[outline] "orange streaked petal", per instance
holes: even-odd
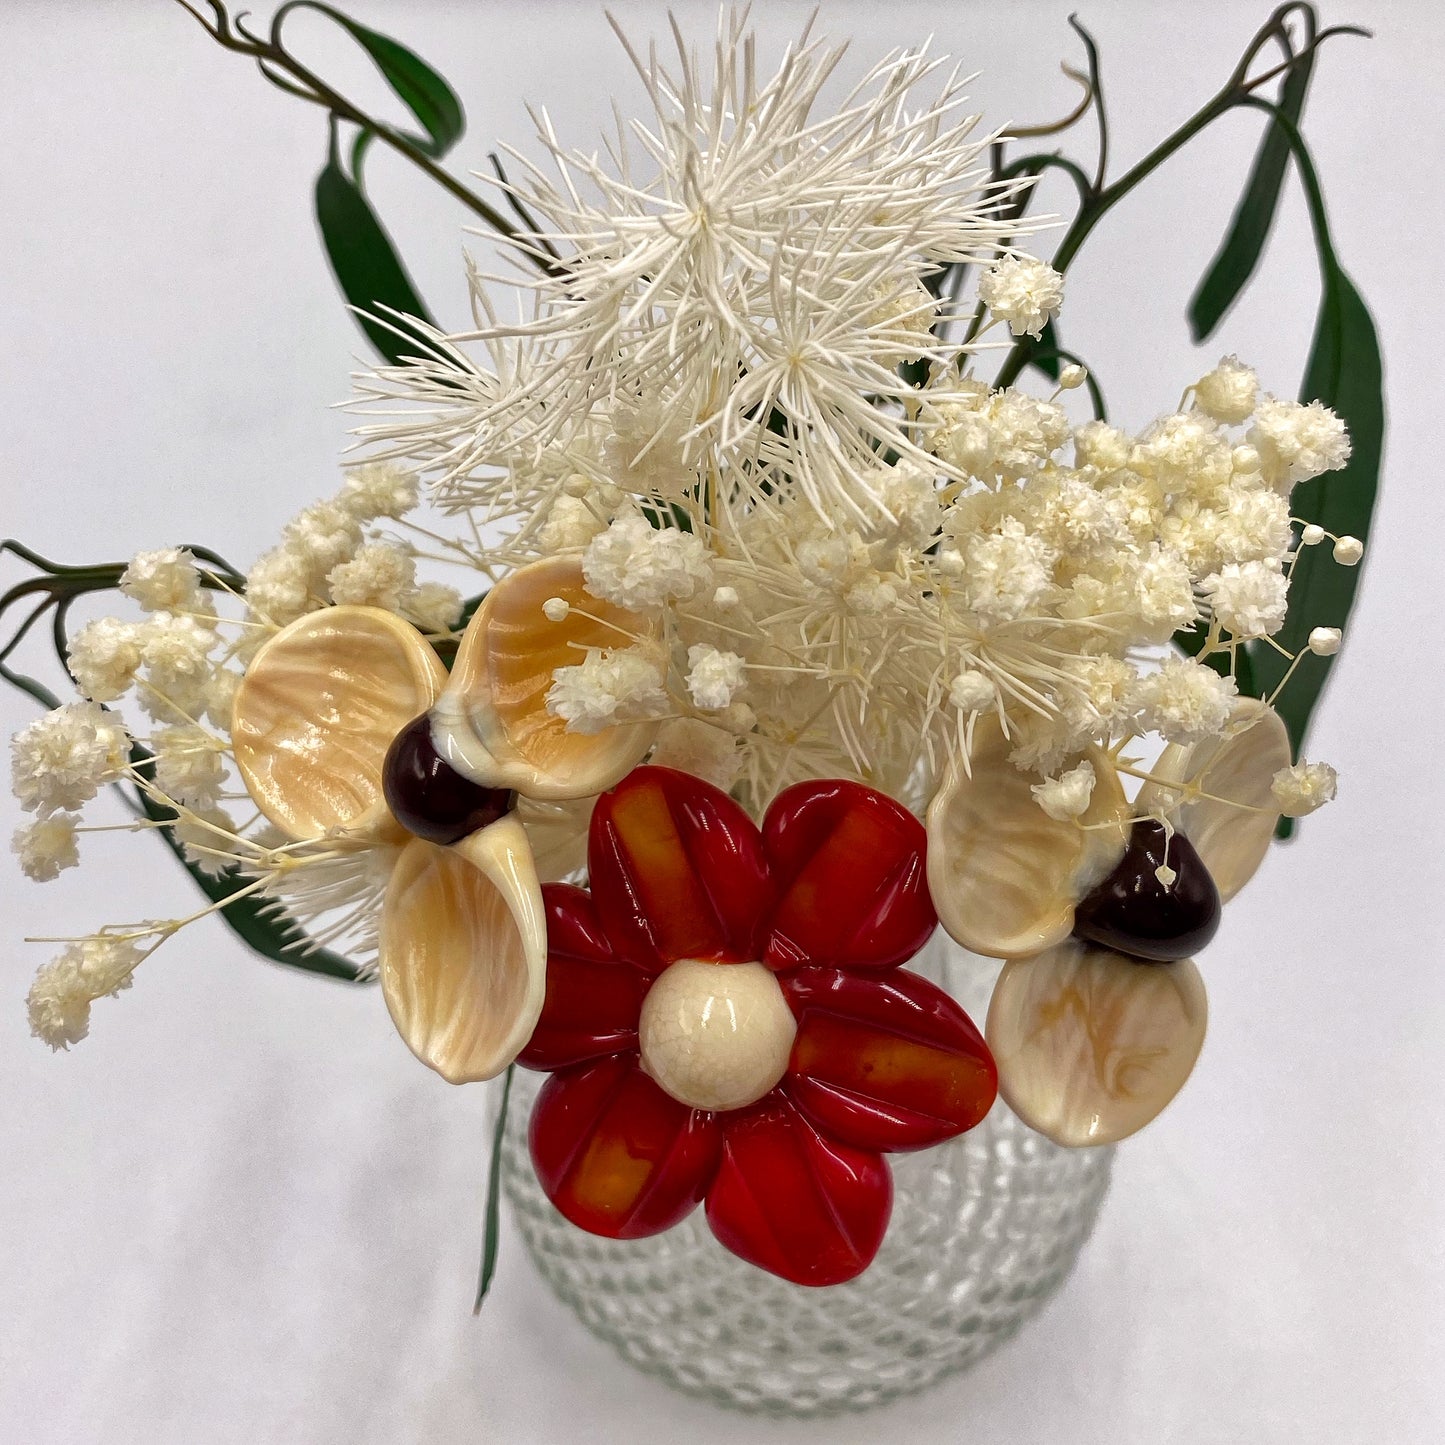
[[[754,1108],[724,1117],[723,1155],[707,1199],[707,1218],[714,1235],[727,1248],[750,1263],[800,1285],[825,1286],[855,1278],[872,1262],[885,1234],[892,1204],[892,1178],[881,1154],[836,1142],[821,1135],[787,1099],[776,1091]]]
[[[682,1220],[702,1199],[717,1168],[721,1137],[714,1115],[688,1108],[669,1097],[642,1072],[635,1055],[616,1055],[554,1075],[540,1092],[530,1120],[529,1139],[533,1163],[545,1193],[559,1211],[581,1229],[613,1239],[637,1238],[663,1231]]]
[[[997,1072],[984,1039],[960,1005],[934,984],[904,969],[871,976],[814,967],[782,979],[783,990],[799,1023],[784,1090],[819,1127],[832,1136],[863,1148],[897,1151],[925,1148],[973,1128],[986,1116],[997,1094]]]
[[[739,805],[718,789],[691,775],[660,767],[642,767],[597,801],[589,844],[590,881],[599,916],[619,952],[653,973],[682,958],[710,961],[747,961],[759,958],[760,930],[773,895],[759,831]]]
[[[937,925],[925,872],[926,833],[918,820],[896,802],[873,789],[843,780],[800,783],[782,793],[769,808],[764,824],[765,845],[781,897],[772,917],[763,960],[771,969],[784,970],[811,964],[888,967],[914,956]]]

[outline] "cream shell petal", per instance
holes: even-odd
[[[1201,1051],[1208,1021],[1205,986],[1192,959],[1160,964],[1136,962],[1110,950],[1071,939],[1034,958],[1010,961],[999,975],[987,1015],[986,1038],[998,1068],[1000,1093],[1021,1120],[1059,1145],[1074,1147],[1108,1144],[1130,1136],[1156,1117],[1184,1085]]]
[[[640,762],[656,735],[657,723],[620,724],[590,736],[568,731],[564,720],[547,712],[546,699],[556,668],[580,663],[589,648],[627,647],[657,631],[651,620],[596,598],[585,591],[580,556],[551,557],[516,570],[493,588],[466,629],[453,667],[451,681],[433,711],[433,743],[456,770],[487,787],[507,787],[537,799],[562,800],[597,794],[614,785]],[[542,611],[544,602],[557,596],[568,602],[571,610],[559,623],[549,620]]]
[[[338,828],[360,833],[397,831],[382,797],[382,768],[387,751],[398,730],[429,708],[446,682],[445,667],[417,629],[390,612],[371,607],[336,606],[305,615],[270,638],[254,656],[237,689],[232,715],[232,740],[237,763],[248,791],[261,813],[292,839],[314,839]]]
[[[447,849],[416,838],[401,853],[389,883],[382,911],[379,951],[382,991],[396,1027],[413,1054],[451,1083],[467,1083],[494,1078],[510,1064],[533,1033],[545,996],[546,924],[540,889],[523,825],[510,814]]]
[[[1044,812],[1030,791],[1034,777],[1015,768],[1007,757],[1012,745],[995,718],[984,718],[975,730],[970,776],[956,759],[927,812],[929,886],[938,916],[946,931],[969,950],[990,956],[1008,958],[1032,955],[1067,937],[1072,929],[1076,902],[1116,864],[1125,847],[1129,809],[1117,773],[1107,756],[1095,748],[1083,754],[1095,768],[1096,780],[1088,811],[1078,820],[1057,821]]]
[[[1213,877],[1223,902],[1235,896],[1254,875],[1268,851],[1280,813],[1270,788],[1276,773],[1293,761],[1288,734],[1280,715],[1262,701],[1246,697],[1235,702],[1226,734],[1189,747],[1169,745],[1151,770],[1160,778],[1184,785],[1184,792],[1149,782],[1140,790],[1136,805],[1141,812],[1163,813],[1191,842]],[[1189,796],[1196,788],[1213,796]]]
[[[595,796],[556,802],[546,802],[518,796],[515,812],[525,827],[532,849],[539,880],[544,883],[565,879],[585,868],[590,820],[597,801]]]

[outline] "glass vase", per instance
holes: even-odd
[[[799,1287],[749,1265],[716,1244],[700,1208],[679,1225],[647,1240],[613,1241],[582,1232],[555,1211],[537,1183],[527,1151],[527,1125],[533,1101],[546,1076],[517,1070],[502,1155],[505,1189],[525,1244],[546,1282],[585,1325],[631,1363],[685,1393],[740,1410],[780,1416],[810,1416],[866,1409],[931,1385],[969,1366],[1011,1336],[1061,1285],[1091,1229],[1110,1179],[1112,1149],[1066,1151],[1026,1128],[1000,1099],[982,1125],[953,1141],[918,1153],[890,1155],[896,1193],[888,1233],[874,1264],[854,1282],[822,1289]],[[940,931],[909,967],[947,988],[981,1025],[999,964],[964,952]]]

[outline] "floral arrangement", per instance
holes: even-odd
[[[741,17],[724,11],[712,49],[667,60],[626,40],[651,112],[618,128],[602,153],[566,146],[541,115],[539,159],[509,149],[494,203],[441,168],[463,111],[451,87],[413,53],[325,5],[291,0],[264,36],[215,0],[195,18],[268,79],[329,113],[329,158],[316,187],[318,220],[338,279],[382,361],[357,382],[363,459],[286,525],[277,546],[242,570],[205,547],[167,546],[109,566],[58,566],[6,543],[36,574],[11,589],[2,606],[34,604],[0,657],[5,677],[51,707],[13,740],[13,790],[30,816],[14,842],[22,869],[38,881],[77,864],[85,808],[108,783],[128,791],[138,832],[156,832],[191,873],[206,899],[189,918],[109,924],[63,943],[28,993],[34,1035],[53,1049],[84,1039],[95,1001],[122,993],[144,960],[196,918],[219,912],[259,954],[354,981],[374,977],[407,1046],[457,1083],[509,1076],[514,1063],[549,1073],[531,1121],[532,1158],[556,1208],[583,1229],[623,1239],[656,1233],[704,1203],[717,1238],[761,1269],[813,1286],[851,1279],[871,1262],[888,1226],[886,1153],[923,1148],[973,1128],[1000,1094],[1027,1124],[1068,1147],[1132,1135],[1165,1108],[1187,1078],[1204,1039],[1205,987],[1194,960],[1278,833],[1335,796],[1329,766],[1301,753],[1331,659],[1339,648],[1372,508],[1381,440],[1379,357],[1369,316],[1333,252],[1316,175],[1299,128],[1310,73],[1323,39],[1306,5],[1282,6],[1214,100],[1118,179],[1110,179],[1103,92],[1092,39],[1079,109],[1061,125],[994,135],[966,112],[957,72],[924,49],[898,52],[843,85],[844,52],[805,32],[769,74]],[[1306,183],[1323,275],[1322,311],[1301,401],[1267,391],[1253,370],[1228,356],[1187,385],[1175,407],[1132,428],[1107,421],[1093,369],[1059,340],[1067,267],[1101,217],[1202,128],[1230,109],[1263,111],[1269,125],[1229,235],[1190,310],[1204,337],[1244,290],[1292,161]],[[473,323],[463,331],[435,323],[390,243],[364,188],[370,145],[382,143],[447,184],[514,264],[514,273],[471,269]],[[368,53],[421,126],[418,134],[366,116],[288,51],[282,22],[297,7],[321,12]],[[974,953],[1005,961],[982,1032],[938,985],[906,967],[940,924]],[[78,697],[66,702],[9,663],[27,631],[53,612],[54,637]],[[1035,181],[1058,170],[1076,185],[1079,206],[1047,262],[1026,250],[1046,233],[1029,211]],[[1011,159],[1016,136],[1060,133],[1089,114],[1100,129],[1094,174],[1055,150]],[[66,628],[82,596],[114,588],[130,610]]]

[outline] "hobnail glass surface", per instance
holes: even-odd
[[[891,1155],[896,1194],[888,1233],[874,1264],[856,1281],[819,1290],[794,1285],[742,1262],[714,1241],[701,1208],[667,1233],[637,1241],[612,1241],[585,1233],[566,1221],[546,1200],[529,1163],[526,1136],[531,1105],[546,1076],[517,1070],[502,1155],[506,1191],[528,1250],[549,1285],[586,1325],[636,1366],[689,1394],[737,1409],[782,1416],[806,1416],[862,1410],[928,1386],[972,1364],[1012,1335],[1061,1284],[1092,1227],[1108,1183],[1113,1150],[1064,1150],[1026,1128],[1000,1100],[982,1125],[948,1144],[913,1154]],[[940,932],[911,966],[952,992],[981,1026],[998,964],[963,952]]]

